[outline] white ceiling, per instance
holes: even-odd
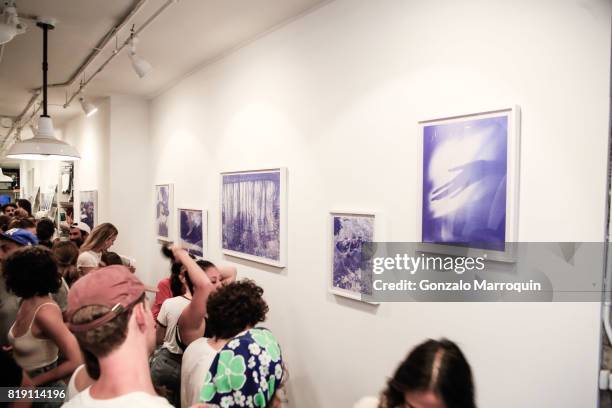
[[[139,36],[138,53],[155,67],[145,78],[139,80],[132,69],[125,49],[88,86],[87,95],[94,98],[117,93],[151,97],[189,72],[265,32],[330,0],[178,0],[173,4]],[[67,81],[109,30],[136,4],[137,0],[16,0],[19,15],[50,16],[59,20],[56,28],[49,33],[49,84]],[[25,34],[17,36],[4,47],[4,53],[0,63],[0,116],[16,116],[23,110],[31,96],[30,90],[41,86],[42,32],[33,21],[25,20],[29,28]],[[50,113],[57,125],[81,112],[76,99],[67,110],[62,107],[65,101],[66,88],[49,90]],[[136,24],[136,29],[167,0],[149,0],[126,27]],[[111,55],[115,41],[111,42],[85,73],[90,73]],[[128,37],[125,29],[118,36],[120,45]],[[7,129],[0,129],[0,135],[5,134]]]

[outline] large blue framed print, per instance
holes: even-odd
[[[508,260],[509,242],[515,242],[517,238],[518,164],[519,126],[518,107],[507,109],[420,122],[421,154],[420,171],[421,193],[419,198],[421,211],[419,217],[421,243],[430,244],[429,248],[437,248],[436,252],[454,252],[448,248],[455,247],[457,254],[465,254],[466,250],[486,251],[494,256],[490,259]]]

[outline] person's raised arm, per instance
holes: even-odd
[[[35,319],[44,336],[54,342],[58,347],[60,352],[64,359],[58,366],[53,369],[32,378],[32,381],[35,386],[39,386],[49,382],[62,379],[70,376],[73,372],[82,362],[81,354],[77,340],[64,323],[62,317],[61,310],[57,307],[43,307],[36,315]]]
[[[214,288],[212,283],[205,272],[200,267],[189,255],[186,250],[173,246],[172,250],[175,260],[181,263],[185,268],[194,288],[191,301],[187,307],[183,310],[179,320],[179,329],[182,341],[188,344],[196,337],[203,335],[204,321],[206,314],[207,301]],[[190,332],[194,331],[201,332],[198,336],[192,336]]]
[[[236,281],[237,275],[237,271],[236,267],[232,266],[226,266],[228,265],[224,266],[219,266],[218,269],[220,273],[222,286]]]

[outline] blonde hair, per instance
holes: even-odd
[[[80,249],[81,253],[88,251],[100,252],[104,249],[104,245],[106,241],[118,235],[118,230],[113,224],[109,223],[104,223],[95,227],[85,240]]]

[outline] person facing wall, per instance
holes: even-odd
[[[114,265],[93,271],[77,281],[69,293],[66,317],[70,330],[76,335],[80,348],[93,354],[97,359],[100,371],[98,380],[92,385],[81,392],[63,406],[67,408],[80,407],[172,407],[165,399],[156,395],[151,379],[148,364],[148,359],[155,346],[155,326],[150,309],[145,299],[145,287],[126,266]]]
[[[218,352],[224,347],[235,337],[254,327],[259,323],[265,321],[269,308],[263,297],[264,290],[253,281],[246,279],[242,279],[221,287],[209,297],[207,310],[208,314],[207,324],[210,332],[210,338],[202,337],[197,339],[190,344],[184,352],[181,370],[181,407],[186,408],[198,403],[201,391],[205,384],[206,375]]]
[[[77,267],[77,259],[79,255],[79,251],[76,245],[70,241],[59,241],[54,244],[52,249],[58,265],[58,269],[68,286],[72,286],[76,280],[80,277]]]
[[[52,248],[52,239],[55,232],[55,224],[51,219],[47,218],[43,218],[38,221],[36,225],[36,234],[39,241],[39,245],[42,245],[48,248]]]

